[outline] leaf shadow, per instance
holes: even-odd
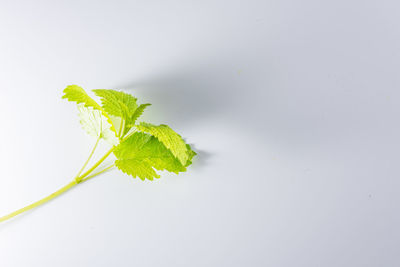
[[[192,69],[188,68],[166,72],[152,77],[143,78],[117,87],[126,90],[139,98],[141,102],[145,101],[154,104],[145,111],[148,117],[154,120],[166,123],[173,123],[174,127],[179,127],[198,126],[211,117],[216,118],[228,113],[235,107],[235,102],[240,96],[234,93],[236,91],[233,85],[218,68],[203,67],[198,67],[198,69]]]
[[[207,165],[210,160],[213,156],[213,154],[204,150],[196,148],[196,145],[192,144],[189,145],[193,148],[192,149],[198,154],[194,157],[192,167],[194,169],[200,169]]]

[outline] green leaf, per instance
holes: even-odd
[[[173,131],[169,126],[162,124],[157,126],[149,123],[142,122],[140,125],[137,125],[136,128],[138,131],[148,133],[156,138],[165,145],[165,147],[169,149],[174,156],[180,161],[182,165],[186,165],[187,160],[189,159],[190,153],[186,144],[180,135]]]
[[[124,135],[126,135],[132,127],[134,127],[137,120],[143,113],[145,108],[148,106],[152,105],[148,103],[146,104],[141,104],[135,111],[131,117],[127,120],[125,128]]]
[[[75,85],[70,85],[65,88],[63,92],[65,92],[61,99],[67,99],[68,101],[72,101],[77,103],[78,104],[82,104],[86,107],[92,107],[93,109],[101,111],[102,115],[107,118],[108,123],[111,125],[111,129],[116,135],[116,131],[111,119],[109,116],[101,106],[85,92],[83,88],[79,86]]]
[[[186,167],[176,158],[168,148],[155,137],[145,133],[135,132],[128,138],[119,144],[114,151],[114,153],[117,158],[115,164],[121,171],[134,177],[138,177],[143,180],[146,179],[152,180],[160,177],[155,170],[159,170],[161,171],[165,170],[176,173],[186,171]]]
[[[192,161],[193,157],[197,155],[197,153],[190,148],[192,147],[188,144],[186,144],[186,146],[188,150],[188,159],[185,165],[183,166],[187,167],[192,164]]]
[[[120,91],[104,89],[97,89],[92,91],[101,98],[102,105],[104,109],[108,114],[124,118],[125,120],[131,117],[135,111],[137,107],[137,99],[131,95]]]
[[[135,111],[131,117],[129,121],[130,125],[133,126],[134,126],[135,123],[138,118],[143,114],[144,110],[146,107],[152,105],[148,103],[146,104],[141,104]]]
[[[64,99],[68,99],[66,100],[77,102],[77,104],[83,103],[85,107],[93,107],[93,108],[98,110],[102,110],[101,106],[86,93],[83,88],[80,87],[76,85],[70,85],[65,88],[63,92],[66,93],[61,97]]]
[[[78,104],[78,109],[79,113],[80,121],[84,130],[90,135],[97,138],[101,138],[113,146],[118,144],[119,140],[116,136],[115,132],[111,130],[112,125],[109,123],[107,118],[103,115],[101,111],[93,109],[93,107],[85,107],[83,103]]]
[[[122,125],[123,129],[119,130],[121,133],[120,139],[121,138],[126,135],[131,129],[133,127],[136,120],[143,112],[145,108],[148,104],[137,106],[137,99],[131,95],[120,91],[104,89],[96,89],[92,91],[101,98],[102,106],[107,112],[109,114],[121,118],[124,122]]]

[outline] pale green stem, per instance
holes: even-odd
[[[78,184],[74,179],[73,181],[51,194],[44,198],[25,207],[15,211],[5,216],[1,217],[0,218],[0,222],[6,221],[7,220],[22,213],[32,209],[38,206],[43,204],[52,199],[63,193]]]
[[[121,137],[120,135],[121,139],[122,139],[126,133],[125,134],[126,124],[126,120],[124,120],[123,129],[121,133]]]
[[[110,154],[114,151],[115,147],[112,147],[100,160],[96,163],[87,171],[79,177],[77,178],[76,179],[77,182],[80,183],[84,177],[85,178],[87,176],[101,164]]]
[[[82,167],[79,171],[75,178],[75,179],[79,177],[82,172],[85,168],[92,157],[96,149],[101,138],[100,136],[99,136],[91,152],[90,153],[90,154],[86,161]]]
[[[114,164],[111,165],[98,172],[88,176],[82,179],[81,182],[84,182],[94,177],[107,171],[114,167],[115,167]]]
[[[126,140],[136,132],[136,130],[134,130],[134,131],[127,135],[123,137],[121,141],[119,142],[121,143],[125,141]]]
[[[100,165],[113,151],[116,147],[113,147],[97,162],[87,171],[82,175],[76,178],[68,184],[51,194],[44,198],[25,207],[15,211],[5,216],[1,217],[0,218],[0,222],[6,221],[7,220],[22,213],[32,209],[43,204],[56,197],[80,183],[100,174],[113,167],[113,165],[108,167],[102,171],[99,172],[90,176],[87,176]]]
[[[125,121],[122,117],[121,120],[119,131],[118,136],[119,137],[121,137],[121,135],[123,132],[123,128],[125,128]]]

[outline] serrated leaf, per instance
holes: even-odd
[[[144,110],[146,107],[152,105],[148,103],[146,104],[141,104],[135,111],[131,117],[127,122],[126,124],[126,128],[124,134],[128,133],[128,132],[135,124],[138,118],[143,114]]]
[[[91,107],[96,110],[100,111],[104,117],[106,117],[108,122],[111,126],[110,128],[116,135],[116,131],[112,121],[108,114],[105,111],[97,102],[88,95],[82,87],[75,85],[72,85],[68,86],[63,90],[64,94],[61,99],[67,99],[68,101],[72,101],[77,103],[78,105],[83,103],[84,107]]]
[[[180,161],[175,157],[169,149],[155,137],[145,133],[136,132],[124,141],[120,143],[114,151],[114,153],[117,158],[115,164],[121,171],[134,177],[138,177],[143,180],[146,179],[152,180],[160,177],[154,170],[165,170],[176,173],[186,171],[186,166],[182,165]]]
[[[108,114],[120,117],[126,119],[131,117],[135,111],[137,107],[137,99],[131,95],[120,91],[104,89],[96,89],[92,91],[101,98],[102,105],[104,109]]]
[[[80,122],[84,130],[90,135],[96,138],[101,138],[113,146],[118,144],[119,140],[116,136],[115,132],[111,130],[111,124],[109,123],[107,118],[103,115],[101,111],[93,109],[93,107],[85,107],[83,103],[82,104],[78,104],[78,108],[80,120]]]
[[[188,144],[186,144],[187,150],[188,150],[187,155],[188,153],[188,159],[185,165],[183,166],[187,167],[192,164],[192,161],[193,157],[197,155],[197,153],[190,148],[192,147]]]
[[[75,103],[79,104],[83,103],[85,107],[93,107],[93,108],[98,110],[102,110],[101,106],[85,92],[83,88],[79,86],[75,85],[70,85],[65,88],[63,92],[65,94],[61,97],[64,99],[68,99],[66,100],[77,102]]]
[[[130,122],[132,125],[133,126],[138,118],[143,114],[144,110],[146,107],[152,105],[148,103],[145,104],[142,104],[136,109],[134,113],[130,119]]]
[[[135,178],[138,177],[142,180],[149,179],[147,180],[152,180],[155,178],[160,178],[160,177],[151,166],[151,165],[146,162],[147,161],[131,159],[127,159],[125,160],[116,160],[115,162],[115,166],[126,174],[130,175]]]
[[[163,124],[159,125],[155,125],[148,123],[143,122],[136,126],[136,130],[143,132],[148,133],[156,138],[165,145],[165,147],[169,149],[174,156],[180,161],[182,165],[186,165],[186,163],[189,158],[189,153],[188,148],[185,143],[181,136],[174,131],[168,126]]]

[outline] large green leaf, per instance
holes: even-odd
[[[186,170],[187,165],[182,164],[163,143],[153,136],[145,133],[135,132],[128,138],[119,144],[115,150],[114,153],[117,158],[115,164],[121,171],[134,177],[138,177],[143,180],[146,179],[152,180],[160,177],[156,172],[156,170],[173,172],[175,173],[187,171]],[[190,161],[194,154],[191,154]]]
[[[190,156],[190,152],[186,144],[180,135],[174,131],[168,126],[163,124],[159,125],[155,125],[148,123],[143,122],[135,128],[139,131],[147,133],[155,137],[168,148],[175,157],[180,161],[182,165],[185,165]]]
[[[137,107],[137,99],[131,95],[120,91],[104,89],[96,89],[92,91],[101,98],[102,105],[104,109],[108,114],[124,118],[125,120],[131,117],[135,111]]]

